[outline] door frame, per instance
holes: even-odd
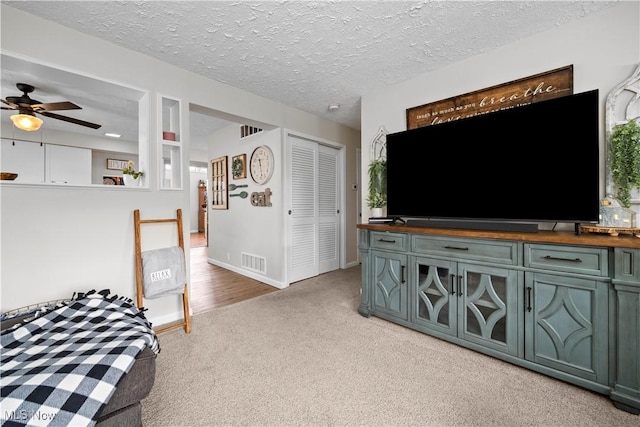
[[[286,242],[284,255],[285,285],[289,287],[291,274],[290,270],[291,248],[290,242],[291,236],[291,223],[288,211],[291,205],[289,198],[289,185],[290,159],[287,158],[290,146],[290,136],[307,140],[321,145],[325,145],[338,150],[337,157],[338,166],[339,210],[338,218],[339,234],[339,268],[342,269],[346,268],[346,244],[345,227],[346,195],[345,186],[346,164],[346,146],[339,143],[285,128],[282,128],[282,157],[280,161],[283,166],[283,176],[281,192],[283,195],[283,205],[285,241]]]

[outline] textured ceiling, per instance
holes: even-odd
[[[397,83],[583,17],[617,3],[598,1],[471,1],[235,1],[2,1],[11,6],[205,76],[355,128],[360,130],[360,96],[381,87]],[[330,104],[341,105],[335,113],[327,110]]]

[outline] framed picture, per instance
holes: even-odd
[[[103,176],[103,185],[124,185],[123,177],[119,176]]]
[[[228,156],[222,156],[211,161],[211,209],[228,209],[228,197],[227,178]]]
[[[247,177],[246,166],[246,154],[241,154],[232,157],[232,166],[231,164],[232,171],[232,175],[233,179],[242,179]]]
[[[107,164],[106,168],[110,170],[122,170],[127,167],[128,162],[127,160],[111,159],[107,159]]]

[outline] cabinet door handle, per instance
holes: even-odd
[[[457,286],[458,290],[458,294],[459,296],[463,296],[462,283],[463,285],[463,277],[462,275],[458,275],[458,282]]]
[[[395,240],[390,240],[382,239],[382,238],[377,241],[381,242],[390,243],[395,243]]]
[[[406,282],[406,277],[405,279],[406,273],[405,275],[406,266],[402,265],[401,268],[401,283],[405,284],[404,283]]]
[[[532,311],[532,287],[527,287],[527,311],[530,312]]]
[[[468,251],[469,249],[468,247],[464,247],[448,246],[448,245],[443,247],[446,249],[459,250],[464,251]]]
[[[564,261],[573,262],[577,263],[581,263],[583,261],[579,258],[574,258],[574,259],[558,257],[553,257],[548,255],[543,258],[547,260]]]
[[[460,279],[459,281],[460,276],[455,276],[457,275],[453,274],[451,276],[451,289],[452,287],[451,295],[455,295],[456,293],[460,296]]]

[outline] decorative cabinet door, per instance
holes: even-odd
[[[371,257],[373,276],[372,281],[373,285],[372,292],[372,303],[375,314],[381,317],[389,317],[401,320],[408,320],[407,283],[406,271],[407,259],[406,255],[381,251],[371,251]]]
[[[460,263],[458,267],[458,337],[471,342],[502,352],[518,356],[518,287],[516,271],[497,267],[472,265]]]
[[[415,258],[410,271],[414,275],[410,280],[413,286],[417,286],[415,297],[412,300],[412,320],[416,325],[433,330],[437,330],[446,334],[455,336],[457,332],[456,322],[457,310],[457,263],[449,261],[425,258]]]
[[[528,360],[606,385],[608,376],[607,311],[607,283],[591,280],[528,272],[525,276],[525,355]]]

